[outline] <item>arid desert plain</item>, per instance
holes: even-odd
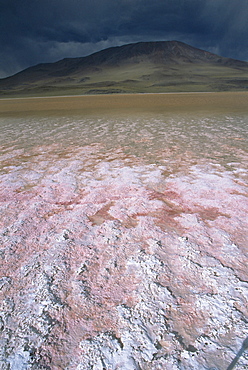
[[[225,370],[237,354],[248,334],[248,92],[232,93],[214,93],[113,95],[12,99],[0,100],[0,320],[0,369],[5,370],[118,370]],[[235,369],[248,369],[248,353],[244,352],[238,360]]]

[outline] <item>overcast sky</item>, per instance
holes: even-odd
[[[141,41],[176,40],[225,56],[248,61],[248,0],[0,0],[0,77],[8,76],[32,65],[45,62],[53,62],[68,57],[75,57],[88,55],[96,51],[112,46]]]

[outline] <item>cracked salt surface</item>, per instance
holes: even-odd
[[[243,144],[247,137],[248,117],[216,116],[207,118],[166,116],[126,118],[72,119],[42,118],[42,128],[34,118],[22,123],[20,138],[16,119],[2,124],[1,188],[0,307],[0,332],[1,338],[0,369],[72,369],[117,370],[226,369],[248,334],[247,217],[248,209],[247,186],[247,146]],[[244,353],[236,365],[236,369],[245,369],[248,365],[247,353]]]

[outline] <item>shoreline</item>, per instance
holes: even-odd
[[[0,97],[0,101],[5,100],[17,100],[32,99],[36,99],[57,98],[67,98],[86,97],[91,97],[108,96],[106,97],[115,96],[133,96],[140,95],[138,96],[151,95],[182,95],[203,94],[207,94],[238,93],[248,93],[248,91],[225,91],[221,92],[209,91],[202,91],[200,92],[171,92],[149,93],[124,93],[102,94],[85,94],[69,95],[65,95],[43,96],[39,96],[17,97]]]

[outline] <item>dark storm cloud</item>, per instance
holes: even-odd
[[[82,56],[107,47],[138,41],[167,40],[176,39],[207,50],[218,53],[224,56],[248,60],[248,0],[242,0],[21,0],[0,0],[0,77],[13,73],[36,63],[53,61],[68,57]]]

